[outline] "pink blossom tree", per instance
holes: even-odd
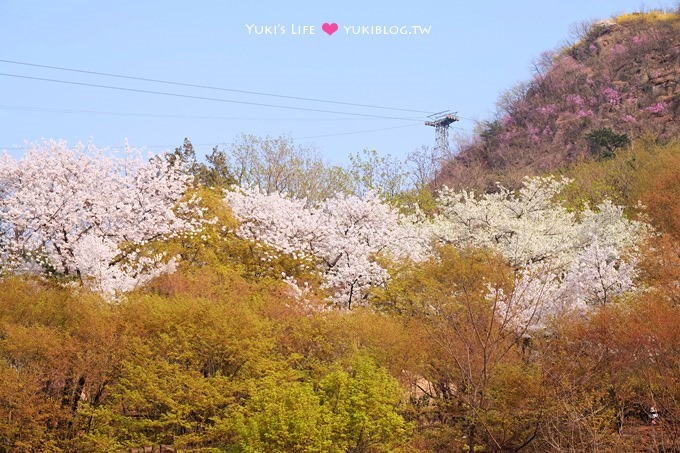
[[[433,218],[403,216],[370,192],[362,197],[337,195],[312,206],[307,200],[288,197],[279,193],[266,194],[258,189],[241,189],[227,193],[226,200],[241,223],[237,233],[243,237],[266,244],[278,251],[311,262],[323,276],[323,285],[330,293],[335,304],[347,308],[363,301],[370,287],[384,284],[389,278],[388,272],[375,258],[379,255],[418,262],[431,256],[430,243],[451,244],[458,248],[495,248],[516,270],[515,290],[499,298],[503,306],[514,313],[517,321],[540,325],[547,316],[600,303],[630,289],[635,275],[634,258],[624,256],[628,251],[635,252],[635,246],[646,230],[643,224],[625,219],[621,208],[606,201],[597,206],[575,213],[561,205],[555,196],[571,181],[546,178],[526,178],[522,188],[514,192],[501,187],[496,193],[480,195],[467,191],[442,190],[437,198],[438,212]]]
[[[412,218],[401,215],[372,192],[359,196],[337,194],[311,207],[307,200],[289,197],[277,192],[267,194],[255,188],[227,192],[226,200],[241,223],[238,233],[243,237],[265,243],[282,253],[287,253],[313,262],[323,277],[323,287],[328,290],[335,305],[349,309],[353,306],[364,302],[369,287],[382,284],[388,279],[388,272],[374,259],[379,255],[400,259],[423,260],[427,255],[429,242],[414,225]]]
[[[172,165],[159,155],[146,161],[127,148],[125,157],[111,157],[95,146],[69,148],[64,141],[46,141],[29,149],[21,159],[15,160],[6,154],[0,158],[0,245],[2,249],[0,268],[3,272],[40,272],[74,277],[95,290],[110,294],[129,290],[168,268],[170,261],[160,254],[144,253],[143,246],[151,241],[161,240],[183,232],[192,232],[203,222],[195,199],[184,200],[191,179],[180,165]]]

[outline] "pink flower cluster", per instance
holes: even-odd
[[[605,87],[601,92],[607,102],[612,105],[616,105],[620,104],[622,97],[621,93],[615,89],[611,87]]]
[[[648,107],[645,110],[649,112],[654,114],[663,115],[666,111],[666,103],[664,102],[660,102],[656,104]]]
[[[580,95],[576,94],[570,94],[566,96],[566,98],[567,102],[576,106],[580,106],[584,105],[584,101],[582,97]]]
[[[610,57],[611,56],[616,57],[624,54],[628,51],[627,47],[619,43],[617,43],[612,46],[609,50]]]
[[[538,112],[543,115],[548,115],[556,113],[558,107],[554,104],[547,104],[549,105],[542,106],[537,109]]]
[[[631,40],[633,44],[642,44],[647,42],[648,40],[648,36],[646,35],[634,35]]]

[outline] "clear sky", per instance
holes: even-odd
[[[562,45],[570,38],[570,26],[587,20],[607,18],[617,13],[674,7],[675,1],[649,0],[563,0],[371,1],[367,0],[323,1],[186,1],[0,0],[2,27],[0,74],[0,148],[20,157],[24,144],[46,138],[64,138],[70,143],[91,141],[98,146],[121,147],[126,138],[131,145],[158,152],[177,146],[188,136],[201,155],[217,144],[232,143],[240,133],[293,137],[297,143],[315,147],[329,162],[343,163],[349,154],[368,148],[402,158],[415,147],[434,144],[434,129],[422,124],[427,114],[449,109],[463,117],[451,134],[471,132],[475,120],[491,119],[498,95],[515,84],[531,78],[531,61],[542,52]],[[30,66],[17,62],[208,86],[236,91],[189,87]],[[321,29],[324,23],[339,25],[331,36]],[[360,104],[403,109],[368,108],[339,103]],[[340,103],[313,102],[289,97],[329,100]],[[238,90],[278,95],[270,96],[243,93]],[[121,88],[113,89],[78,84],[96,85]]]

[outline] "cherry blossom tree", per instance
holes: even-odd
[[[612,298],[632,288],[636,271],[635,266],[637,261],[634,257],[624,260],[621,256],[621,252],[612,246],[602,246],[596,241],[581,253],[571,264],[562,282],[561,293],[561,298],[567,302],[568,306],[576,306],[601,305],[611,302]]]
[[[506,306],[521,307],[522,319],[532,319],[538,326],[547,314],[557,314],[566,310],[586,310],[591,305],[608,302],[614,296],[632,288],[635,274],[635,246],[647,229],[643,223],[626,219],[622,208],[606,201],[593,208],[587,207],[581,212],[569,211],[555,199],[557,195],[571,180],[548,177],[525,178],[521,188],[514,192],[500,186],[497,192],[477,196],[474,192],[442,190],[437,199],[440,210],[428,227],[437,241],[463,247],[488,248],[498,250],[517,270],[515,291],[504,299]]]
[[[572,226],[575,222],[574,214],[559,206],[555,206],[552,201],[555,196],[569,182],[565,180],[560,181],[547,178],[526,179],[524,186],[516,193],[500,186],[497,192],[484,194],[480,196],[471,191],[454,191],[444,187],[436,198],[439,212],[433,220],[431,229],[433,236],[443,243],[450,243],[460,247],[495,248],[513,265],[517,266],[531,262],[542,261],[559,256],[567,252],[576,232]]]
[[[516,270],[515,291],[500,298],[502,304],[523,322],[529,321],[539,326],[547,314],[556,314],[565,310],[580,310],[592,304],[602,303],[631,288],[635,270],[635,245],[646,229],[642,223],[626,219],[621,208],[607,201],[593,208],[587,207],[580,212],[569,211],[555,197],[571,181],[549,177],[526,178],[523,187],[514,192],[500,186],[498,191],[479,196],[469,191],[457,192],[444,188],[437,197],[438,213],[432,218],[400,215],[371,192],[362,197],[337,195],[311,207],[308,200],[288,197],[279,193],[266,194],[258,189],[242,189],[227,193],[226,200],[241,223],[238,235],[272,246],[280,252],[314,261],[324,276],[324,285],[336,303],[347,308],[363,300],[369,287],[384,284],[389,277],[387,271],[374,259],[378,254],[421,261],[429,256],[431,243],[451,244],[460,249],[481,248],[497,250]]]
[[[578,255],[596,240],[603,246],[611,246],[621,250],[631,247],[638,241],[645,228],[642,223],[624,218],[622,208],[606,201],[593,208],[587,207],[581,212],[570,211],[556,200],[556,195],[571,181],[567,179],[557,179],[550,177],[525,178],[522,188],[514,192],[500,186],[497,192],[478,196],[472,192],[465,191],[457,192],[446,189],[441,191],[437,200],[440,210],[430,226],[433,236],[443,243],[452,243],[458,246],[483,247],[497,249],[515,267],[537,262],[550,262],[555,270],[565,269]]]
[[[93,146],[69,148],[64,141],[46,141],[30,148],[21,159],[15,160],[6,154],[0,158],[0,245],[2,249],[0,267],[1,271],[38,272],[76,277],[91,288],[109,294],[129,290],[172,266],[172,261],[160,254],[144,253],[143,246],[151,241],[161,240],[180,233],[195,231],[203,220],[196,199],[184,199],[190,179],[180,164],[172,165],[160,155],[145,161],[128,148],[124,157],[111,156]]]
[[[347,308],[362,303],[370,286],[384,284],[389,274],[374,258],[381,254],[397,259],[421,260],[427,256],[429,242],[414,225],[412,218],[400,215],[396,210],[380,200],[375,193],[369,192],[362,196],[336,194],[314,206],[309,206],[308,200],[289,197],[277,192],[267,194],[256,188],[235,190],[226,194],[226,200],[241,223],[238,233],[243,237],[263,242],[282,252],[313,260],[324,277],[323,285],[330,293],[334,302],[338,305]]]

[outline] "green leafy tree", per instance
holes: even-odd
[[[322,403],[333,415],[333,444],[342,451],[353,452],[380,451],[390,451],[404,441],[409,433],[411,427],[398,412],[404,398],[404,394],[396,379],[384,369],[377,366],[370,358],[361,356],[353,361],[349,370],[338,370],[330,373],[319,384],[322,396]]]
[[[244,134],[235,142],[230,145],[228,157],[236,184],[242,187],[256,187],[266,193],[281,192],[297,198],[305,198],[311,202],[317,202],[329,197],[338,192],[345,193],[351,192],[350,179],[346,171],[338,167],[327,165],[312,149],[296,146],[291,138],[285,136],[265,138]]]
[[[239,444],[244,452],[318,452],[341,451],[332,441],[331,434],[333,427],[331,423],[332,415],[327,406],[321,405],[321,400],[311,384],[307,382],[292,382],[273,376],[259,381],[251,394],[250,399],[237,418],[237,430],[240,439]]]
[[[210,154],[206,156],[207,163],[202,166],[198,175],[199,180],[202,185],[209,187],[225,188],[236,182],[231,170],[227,153],[215,146]]]
[[[591,153],[599,158],[606,159],[614,157],[616,150],[630,144],[630,138],[625,134],[618,134],[611,129],[606,127],[591,131],[585,135],[585,137],[590,147]]]
[[[199,162],[193,145],[189,139],[185,138],[182,146],[178,147],[172,152],[166,154],[166,158],[171,164],[182,163],[188,172],[194,176],[194,182],[205,187],[225,188],[237,181],[234,178],[227,153],[219,149],[217,146],[213,147],[212,152],[206,156],[207,163]]]
[[[362,194],[368,191],[373,191],[378,193],[389,200],[393,200],[407,189],[408,185],[408,172],[403,163],[389,155],[379,155],[377,151],[364,149],[361,153],[350,154],[349,158],[351,163],[349,171],[354,185],[354,192],[358,194]]]

